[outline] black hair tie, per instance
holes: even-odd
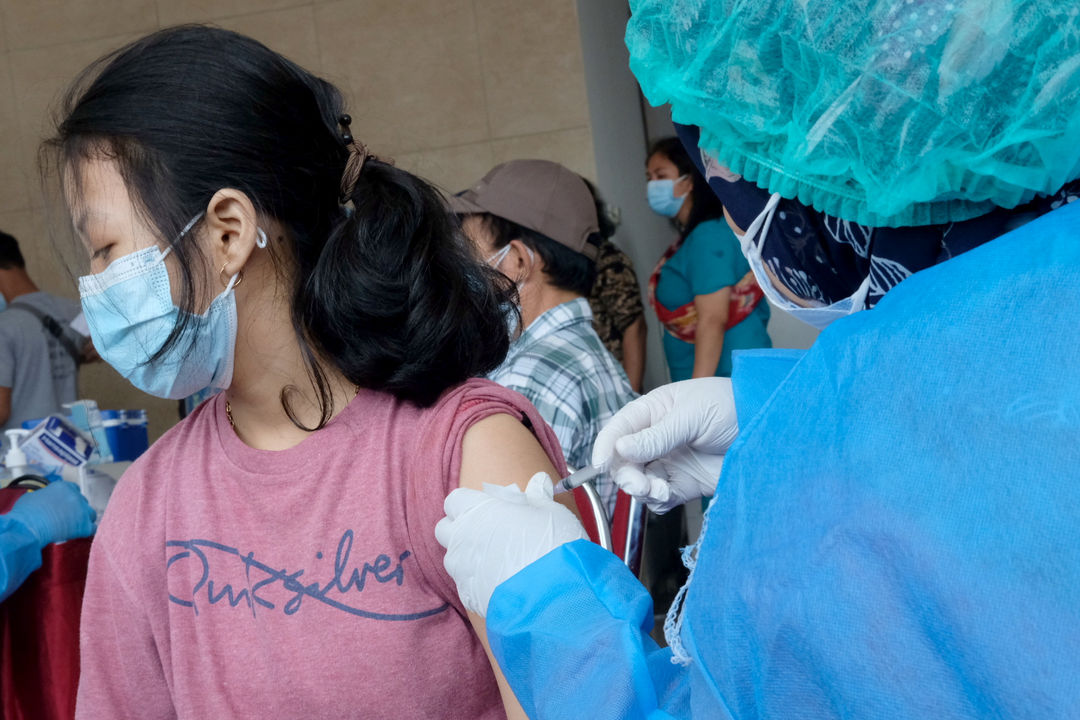
[[[343,128],[342,133],[342,139],[345,145],[349,145],[353,143],[353,136],[351,135],[350,128],[352,120],[351,116],[348,114],[343,114],[339,116],[338,123]]]

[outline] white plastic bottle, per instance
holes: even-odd
[[[4,467],[0,474],[0,487],[7,487],[16,479],[24,475],[34,473],[34,468],[29,465],[25,453],[19,448],[20,442],[29,435],[30,431],[22,429],[10,429],[4,432],[8,438],[9,448],[5,454]]]

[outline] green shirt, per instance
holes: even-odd
[[[696,296],[707,295],[736,284],[750,269],[740,249],[738,240],[723,220],[709,220],[701,223],[689,234],[679,249],[662,268],[656,291],[657,300],[666,308],[675,309],[691,302]],[[730,376],[732,367],[732,351],[751,348],[772,347],[766,330],[769,314],[768,302],[762,300],[749,317],[725,332],[723,348],[715,375]],[[678,339],[664,330],[663,343],[672,381],[690,379],[694,363],[694,345]]]

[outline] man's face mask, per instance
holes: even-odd
[[[511,340],[515,339],[521,334],[520,321],[520,308],[510,307],[506,309],[505,316],[508,329]],[[489,256],[485,261],[489,266],[501,272],[500,266],[510,252],[512,245],[509,243],[495,253]],[[531,262],[535,260],[535,254],[531,248],[526,247]],[[519,294],[523,287],[523,281],[518,281],[515,283]]]
[[[486,264],[495,269],[499,269],[499,267],[511,249],[511,245],[509,243],[498,251],[490,256],[485,260]]]

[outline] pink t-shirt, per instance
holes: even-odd
[[[82,672],[76,714],[78,718],[497,718],[505,717],[493,673],[442,563],[443,551],[433,536],[446,494],[458,485],[463,434],[473,423],[498,412],[525,418],[560,473],[566,469],[554,434],[523,397],[485,380],[471,380],[446,394],[433,408],[420,409],[375,391],[363,391],[329,424],[292,449],[260,452],[243,444],[227,424],[222,396],[213,398],[165,435],[123,476],[92,547],[81,629]]]

